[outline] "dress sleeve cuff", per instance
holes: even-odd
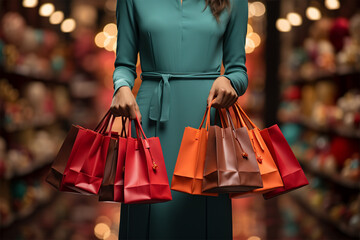
[[[227,74],[219,75],[229,79],[232,86],[235,90],[238,96],[238,97],[243,95],[246,91],[248,86],[248,81],[247,74],[241,74],[241,76],[237,76],[240,74],[238,73],[237,72],[236,77],[235,75],[230,73],[231,74]]]
[[[124,79],[119,79],[115,81],[113,87],[114,85],[114,90],[113,97],[114,97],[119,88],[123,86],[128,86],[131,90],[132,88],[132,86]]]

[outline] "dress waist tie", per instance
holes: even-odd
[[[210,72],[188,73],[172,73],[152,72],[143,72],[139,75],[142,81],[151,80],[160,80],[158,85],[155,89],[151,98],[150,105],[149,114],[149,118],[154,121],[165,122],[169,120],[171,92],[171,89],[169,81],[171,79],[190,79],[188,80],[195,79],[215,79],[220,76],[220,72]]]

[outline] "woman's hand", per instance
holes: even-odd
[[[129,117],[132,119],[136,119],[136,115],[137,115],[140,122],[142,119],[140,111],[138,105],[134,96],[131,90],[128,86],[123,86],[118,89],[118,90],[112,100],[112,103],[110,109],[111,113],[112,113],[116,116],[122,116]]]
[[[219,76],[214,82],[210,90],[209,95],[207,100],[207,104],[208,106],[215,97],[216,99],[212,105],[213,107],[218,108],[227,108],[231,106],[237,101],[238,97],[236,92],[234,88],[233,88],[229,79],[223,76]]]

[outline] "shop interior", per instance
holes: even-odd
[[[248,31],[246,41],[246,65],[248,70],[249,86],[245,93],[238,101],[256,125],[261,129],[278,124],[306,175],[309,185],[269,200],[259,196],[232,200],[234,240],[263,240],[270,239],[289,240],[360,239],[360,0],[249,0]],[[57,191],[44,180],[72,124],[93,129],[110,106],[113,93],[112,75],[114,70],[117,30],[115,13],[117,0],[0,0],[0,230],[0,238],[6,240],[48,239],[61,240],[103,239],[110,240],[118,239],[121,203],[102,202],[95,196],[85,196]],[[141,83],[140,75],[141,70],[139,57],[137,67],[138,77],[132,92],[136,95]]]

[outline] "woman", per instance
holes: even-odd
[[[137,114],[142,121],[143,129],[148,137],[158,136],[161,142],[170,185],[185,126],[189,126],[197,128],[201,122],[206,106],[215,98],[213,107],[230,107],[246,90],[248,85],[247,72],[245,65],[245,44],[248,16],[248,2],[244,0],[118,0],[116,10],[118,33],[115,69],[113,74],[114,92],[111,110],[117,116],[128,116],[134,119]],[[183,193],[172,191],[173,200],[165,203],[152,204],[122,205],[119,239],[232,239],[232,226],[231,201],[227,195],[216,197],[195,196]],[[131,91],[137,76],[136,71],[137,54],[139,50],[142,73],[141,75],[142,83],[135,99]],[[225,75],[220,75],[221,61],[225,66]]]

